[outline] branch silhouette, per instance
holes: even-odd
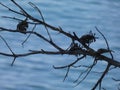
[[[0,5],[1,5],[10,11],[10,12],[23,16],[24,18],[23,20],[17,17],[7,16],[1,16],[6,19],[10,19],[15,20],[20,22],[16,25],[16,29],[9,29],[4,27],[0,27],[0,32],[4,32],[19,33],[23,34],[28,35],[26,39],[22,42],[22,45],[26,43],[28,39],[31,35],[34,35],[40,39],[42,39],[50,45],[54,47],[55,49],[54,51],[44,50],[45,49],[37,50],[28,50],[28,52],[18,54],[14,52],[13,51],[10,47],[7,42],[4,38],[3,36],[0,36],[3,41],[11,52],[12,53],[8,53],[0,52],[0,56],[1,55],[9,57],[13,57],[13,60],[11,64],[13,66],[14,63],[17,58],[33,55],[37,54],[56,55],[65,55],[63,54],[72,55],[76,57],[77,58],[73,62],[67,65],[59,66],[57,66],[53,65],[53,68],[56,69],[67,69],[64,78],[63,82],[64,81],[68,78],[69,70],[70,72],[71,68],[77,68],[84,67],[87,69],[85,70],[84,70],[74,82],[76,85],[74,86],[76,86],[83,82],[88,76],[94,67],[95,66],[100,62],[97,61],[103,61],[107,62],[106,68],[105,69],[101,76],[94,85],[91,90],[94,90],[98,88],[99,86],[99,90],[102,90],[102,82],[105,76],[108,72],[112,66],[119,69],[120,67],[120,63],[118,60],[114,60],[114,58],[112,54],[112,50],[110,48],[107,40],[100,30],[96,27],[95,28],[98,33],[103,37],[103,40],[105,40],[105,45],[106,43],[107,48],[99,48],[97,51],[92,48],[91,49],[91,44],[96,42],[97,39],[98,41],[98,37],[96,37],[96,34],[91,31],[87,34],[83,35],[80,37],[74,32],[72,34],[62,29],[62,27],[56,27],[47,23],[46,23],[41,11],[36,5],[31,2],[28,3],[31,7],[32,8],[38,12],[41,18],[42,19],[38,19],[30,14],[21,6],[14,0],[10,0],[13,4],[14,5],[20,9],[20,11],[15,11],[17,10],[12,9],[8,6],[7,6],[2,3],[0,3]],[[71,40],[70,43],[71,43],[68,48],[65,49],[58,45],[53,41],[52,34],[50,34],[50,31],[53,31],[59,33],[63,35]],[[87,58],[87,56],[89,56],[93,58],[93,62],[91,65],[87,66],[83,65],[75,66],[79,61],[79,63],[83,60]],[[47,31],[47,36],[45,36],[36,31],[36,27],[41,25],[44,26],[45,30],[43,31]],[[32,29],[33,30],[28,30],[28,28],[30,25],[34,25]],[[103,54],[106,53],[108,53],[112,56],[110,57]],[[80,77],[83,75],[84,75],[82,78]]]

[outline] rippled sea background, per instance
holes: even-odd
[[[79,36],[83,35],[87,33],[91,30],[97,34],[95,35],[99,37],[99,38],[96,43],[91,46],[92,47],[96,50],[99,48],[106,48],[105,42],[100,34],[95,30],[95,26],[97,26],[106,37],[109,43],[110,47],[114,52],[114,59],[120,61],[120,5],[120,0],[16,0],[16,3],[17,2],[22,6],[30,13],[34,16],[40,19],[39,13],[34,10],[28,3],[30,1],[37,5],[41,10],[44,16],[46,22],[56,27],[61,26],[65,31],[70,32],[75,32]],[[0,90],[90,90],[91,88],[99,77],[104,69],[106,65],[106,62],[102,61],[98,63],[94,70],[95,71],[100,72],[98,73],[92,72],[85,81],[76,87],[73,87],[77,84],[73,83],[77,78],[82,70],[80,69],[71,69],[68,77],[63,83],[63,79],[65,75],[66,71],[66,69],[57,70],[52,67],[54,65],[59,66],[68,64],[74,60],[75,60],[75,56],[61,55],[35,55],[19,58],[17,58],[15,63],[13,67],[10,66],[11,62],[12,62],[13,58],[8,57],[0,55]],[[43,40],[38,38],[33,35],[31,35],[30,39],[25,43],[24,47],[21,46],[21,42],[25,40],[26,36],[22,34],[18,33],[0,32],[0,36],[1,34],[6,40],[11,47],[14,52],[19,53],[27,52],[28,49],[39,50],[43,48],[45,50],[54,50],[54,48],[49,45],[50,44],[44,42]],[[117,90],[117,86],[119,84],[111,79],[112,77],[119,78],[120,78],[120,69],[115,69],[110,71],[103,81],[102,86],[108,90]],[[68,39],[66,39],[66,37],[60,35],[53,32],[50,32],[56,43],[60,45],[61,47],[66,48],[68,47],[70,43]],[[0,17],[0,27],[3,27],[15,29],[15,25],[19,22],[17,21]],[[14,15],[14,13],[11,13],[5,8],[0,5],[0,16],[10,16],[17,17],[23,19],[25,18],[18,15]],[[1,0],[0,2],[16,10],[19,10],[14,4],[9,1],[11,0]],[[0,52],[4,52],[11,53],[2,40],[0,40]],[[43,27],[38,27],[37,29],[42,35],[47,36],[48,35],[44,32]],[[93,59],[89,57],[85,60],[84,64],[89,64],[92,60]],[[29,30],[31,30],[30,27]]]

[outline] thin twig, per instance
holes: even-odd
[[[15,61],[17,56],[15,54],[10,47],[5,39],[0,35],[0,37],[4,42],[8,48],[11,52],[14,58],[11,65],[12,67]]]
[[[29,2],[29,3],[32,7],[38,11],[43,21],[45,24],[45,21],[41,11],[36,5],[31,2]],[[52,41],[51,35],[50,34],[46,25],[44,24],[44,26],[50,39]]]
[[[75,61],[67,65],[63,66],[57,67],[53,65],[54,70],[55,69],[59,69],[66,68],[72,66],[77,63],[77,62],[85,57],[84,54],[83,56],[79,58]]]
[[[0,2],[0,6],[1,5],[6,8],[10,11],[23,16],[26,16],[21,13],[10,8]]]
[[[2,18],[7,18],[19,21],[23,21],[24,20],[14,17],[6,16],[2,16]],[[36,24],[36,25],[40,23],[38,23],[26,21],[30,24]]]
[[[69,74],[70,67],[67,67],[67,71],[63,80],[63,83],[68,76],[68,72]]]
[[[22,47],[24,44],[28,39],[32,33],[31,32],[27,37],[22,43]],[[36,25],[36,23],[32,29],[32,32],[35,30]]]
[[[95,27],[98,32],[102,35],[106,43],[107,47],[110,52],[111,58],[114,59],[113,55],[111,51],[107,40],[105,36],[104,37],[104,33],[103,35],[101,31],[100,33],[100,30],[96,27]]]
[[[12,67],[17,57],[14,57],[13,61],[12,61],[11,65]]]
[[[23,11],[23,16],[24,14],[27,18],[29,15],[20,5],[15,2],[15,0],[11,0],[21,11],[22,13]]]
[[[97,87],[102,81],[105,76],[108,72],[111,65],[109,64],[108,64],[105,70],[102,75],[94,86],[91,90],[95,90]]]
[[[0,37],[4,42],[13,55],[15,55],[11,48],[10,47],[5,39],[0,35]]]
[[[83,73],[87,72],[85,76],[75,85],[75,87],[79,85],[80,83],[84,81],[91,71],[94,66],[96,65],[96,61],[94,61],[92,65],[88,67],[88,69]],[[80,75],[76,81],[74,82],[77,82],[81,76],[83,74],[80,74]]]
[[[111,78],[115,81],[120,82],[120,79]]]

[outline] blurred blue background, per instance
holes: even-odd
[[[95,29],[94,27],[97,26],[106,37],[109,43],[110,47],[114,52],[114,56],[115,60],[119,60],[120,62],[120,54],[119,56],[120,50],[120,14],[120,0],[16,0],[20,5],[24,7],[27,11],[37,18],[41,19],[38,12],[33,9],[28,3],[30,1],[32,2],[40,8],[42,12],[47,23],[57,27],[60,26],[67,32],[76,32],[78,36],[80,36],[87,33],[91,30],[96,33],[96,34],[99,38],[96,43],[91,46],[92,47],[96,50],[99,48],[106,48],[105,42],[103,39]],[[53,69],[52,65],[54,65],[59,66],[68,64],[74,60],[75,60],[75,56],[62,55],[64,56],[58,55],[35,55],[19,58],[17,58],[15,63],[13,67],[10,66],[11,62],[12,62],[13,58],[7,57],[0,55],[0,90],[90,90],[91,88],[99,77],[104,69],[106,65],[106,62],[102,61],[97,64],[93,71],[96,71],[100,73],[98,73],[92,72],[86,80],[82,83],[76,87],[74,87],[75,83],[73,83],[77,78],[82,70],[83,69],[71,69],[71,70],[68,77],[64,83],[63,80],[66,72],[66,69],[58,70]],[[24,47],[21,46],[21,42],[24,41],[27,36],[19,33],[0,32],[0,36],[1,34],[7,41],[11,47],[14,52],[19,53],[27,52],[28,48],[29,49],[39,50],[43,48],[46,50],[54,50],[54,48],[50,46],[41,39],[38,38],[33,35],[31,35],[30,39],[25,43]],[[113,77],[120,78],[120,74],[119,76],[120,71],[119,69],[115,69],[110,71],[103,81],[103,87],[107,89],[108,90],[117,90],[117,83],[111,79]],[[70,40],[60,34],[57,34],[51,31],[50,32],[56,43],[60,45],[61,47],[66,48],[69,46],[70,42],[69,43]],[[3,27],[15,29],[18,22],[14,20],[7,19],[0,17],[0,27]],[[0,16],[10,16],[17,17],[23,19],[25,18],[18,15],[14,15],[14,13],[11,13],[5,8],[0,5]],[[14,4],[9,1],[11,0],[1,0],[0,2],[1,2],[10,7],[14,9],[19,11],[19,10]],[[5,45],[3,41],[1,39],[0,42],[0,52],[6,52],[11,53]],[[47,36],[46,32],[42,29],[45,27],[37,27],[36,31],[40,32],[42,35]],[[83,64],[87,64],[91,63],[92,59],[92,58],[89,57],[84,60]],[[31,30],[32,26],[28,28]]]

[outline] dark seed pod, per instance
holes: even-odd
[[[88,46],[93,42],[95,42],[97,37],[95,37],[95,34],[90,31],[90,33],[82,36],[81,38],[80,36],[80,40],[83,45],[87,45]]]
[[[18,22],[17,29],[18,31],[24,34],[26,34],[26,33],[28,26],[27,17],[26,19],[22,21],[19,23]]]

